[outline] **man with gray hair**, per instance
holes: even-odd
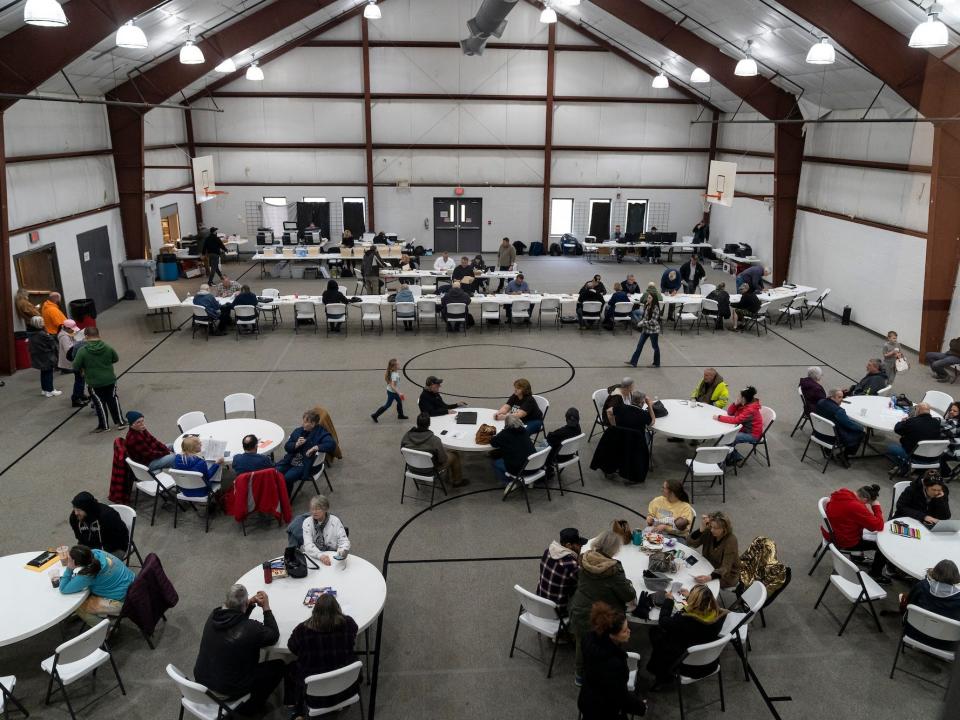
[[[194,680],[228,701],[250,694],[250,698],[237,708],[236,712],[246,715],[262,712],[266,701],[283,678],[286,666],[283,660],[260,661],[261,650],[275,645],[279,639],[279,631],[266,592],[260,591],[250,598],[244,585],[234,584],[227,593],[224,605],[213,610],[204,627],[198,655],[194,669]],[[258,607],[262,609],[263,617],[262,622],[250,618],[251,613]]]
[[[209,321],[217,323],[216,330],[211,330],[211,334],[216,335],[221,335],[225,334],[225,328],[229,318],[229,311],[225,312],[216,297],[211,293],[209,285],[205,283],[200,286],[198,293],[193,297],[193,304],[205,308]]]
[[[838,388],[832,388],[827,394],[825,398],[818,401],[813,410],[815,414],[828,420],[834,424],[837,439],[842,448],[840,456],[835,459],[845,467],[850,468],[849,458],[854,457],[864,437],[864,430],[859,424],[849,417],[841,404],[843,400],[843,391]],[[830,437],[822,435],[814,430],[814,434],[820,439],[828,442],[832,441]]]
[[[799,387],[804,406],[804,414],[808,415],[813,412],[817,404],[826,397],[826,393],[820,381],[823,375],[821,367],[813,366],[808,368],[806,376],[800,379],[799,383]]]
[[[877,395],[881,389],[885,388],[889,384],[887,376],[884,371],[882,360],[874,358],[867,361],[866,366],[866,370],[867,374],[857,383],[852,386],[847,394],[851,395]]]

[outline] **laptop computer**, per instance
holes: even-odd
[[[456,416],[456,424],[476,424],[477,420],[477,412],[458,412]]]
[[[954,519],[949,520],[944,520],[938,521],[935,525],[930,528],[930,532],[935,533],[953,533],[960,532],[960,520]]]

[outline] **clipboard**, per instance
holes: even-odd
[[[48,549],[32,559],[24,566],[27,569],[36,572],[43,572],[59,561],[59,555],[55,549]]]

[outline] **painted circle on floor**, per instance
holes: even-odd
[[[408,382],[422,387],[427,377],[433,374],[445,380],[441,389],[444,395],[477,400],[504,400],[512,391],[512,381],[521,376],[530,381],[535,394],[544,395],[566,386],[575,376],[575,367],[561,356],[539,349],[514,345],[477,343],[454,345],[433,349],[410,358],[403,366],[403,373]]]

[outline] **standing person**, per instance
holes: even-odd
[[[118,558],[101,549],[92,549],[83,545],[74,545],[69,551],[65,568],[60,579],[59,592],[64,595],[79,593],[89,589],[89,595],[76,611],[76,615],[90,627],[94,627],[105,617],[119,615],[128,590],[135,577],[133,572]]]
[[[914,479],[908,487],[901,493],[893,513],[893,518],[910,517],[927,526],[935,526],[939,520],[947,520],[951,518],[951,511],[949,505],[949,491],[945,480],[934,471],[928,471],[923,477]]]
[[[42,303],[40,310],[46,332],[55,337],[66,318],[60,307],[61,299],[60,293],[52,291],[49,295],[47,300]]]
[[[763,288],[763,278],[771,276],[772,270],[768,267],[763,267],[759,265],[752,265],[746,269],[736,277],[736,286],[739,287],[745,283],[749,285],[753,292],[761,292]]]
[[[704,221],[701,221],[696,224],[692,230],[693,243],[705,243],[709,241],[710,232],[708,223]]]
[[[889,385],[893,386],[897,373],[896,361],[904,358],[898,339],[897,332],[890,330],[886,336],[886,341],[882,347],[881,354],[883,361],[883,368],[887,376],[887,381]]]
[[[74,383],[71,395],[72,407],[85,407],[89,399],[86,394],[83,376],[81,372],[74,370],[72,360],[83,341],[83,333],[79,331],[75,321],[69,319],[64,321],[57,338],[59,348],[58,361],[58,368],[65,372],[71,372],[74,376]]]
[[[578,706],[583,720],[608,720],[645,715],[647,709],[645,700],[637,693],[635,683],[633,692],[627,688],[630,673],[625,646],[630,638],[631,630],[624,611],[615,610],[601,600],[592,604],[590,615],[590,631],[583,636],[582,643],[583,668],[582,685],[578,698]]]
[[[227,248],[217,234],[218,228],[212,227],[203,241],[201,248],[201,253],[205,258],[209,268],[207,284],[213,284],[215,274],[223,280],[224,276],[220,269],[221,254],[227,252]]]
[[[680,269],[680,276],[683,289],[685,293],[691,294],[695,293],[697,288],[706,275],[706,273],[696,254],[692,254],[688,263],[685,263]]]
[[[660,350],[659,346],[660,316],[659,304],[652,293],[648,293],[644,298],[643,315],[637,324],[641,334],[634,352],[630,360],[626,364],[636,367],[645,344],[648,338],[651,342],[654,354],[653,362],[649,367],[656,368],[660,367]]]
[[[950,339],[946,352],[927,352],[924,358],[930,369],[934,377],[941,382],[945,382],[951,380],[946,371],[951,365],[960,364],[960,337]]]
[[[400,376],[398,359],[393,358],[389,360],[385,375],[387,398],[386,403],[371,415],[374,422],[378,423],[379,416],[385,412],[395,401],[397,406],[397,416],[398,420],[405,420],[409,418],[403,414],[403,407],[402,403],[405,397],[399,390],[399,380]]]
[[[24,323],[27,332],[31,333],[43,327],[43,319],[39,310],[30,299],[28,290],[20,287],[15,294],[15,308],[18,315]]]
[[[729,319],[731,315],[730,295],[726,290],[725,282],[720,282],[715,289],[708,294],[706,299],[717,302],[717,315],[715,329],[723,329],[723,320]]]
[[[54,371],[58,361],[58,345],[56,337],[45,330],[31,334],[28,346],[32,367],[40,371],[41,394],[48,398],[59,396],[63,392],[54,388]]]
[[[536,594],[556,603],[558,612],[561,617],[567,617],[567,605],[576,588],[579,566],[578,559],[582,548],[589,541],[582,537],[577,528],[564,528],[559,535],[559,541],[553,540],[544,552],[540,562],[540,572]]]
[[[74,369],[82,372],[88,386],[92,389],[91,399],[98,418],[98,426],[94,432],[103,432],[109,429],[109,418],[113,419],[117,430],[124,430],[128,425],[122,417],[122,412],[117,392],[117,380],[113,365],[120,360],[117,352],[100,338],[99,330],[95,325],[85,329],[85,342],[77,353],[73,363]]]
[[[363,279],[364,289],[364,293],[368,295],[380,295],[380,268],[385,266],[385,263],[380,256],[376,245],[372,244],[364,253],[361,263],[361,271]]]
[[[517,255],[515,249],[508,238],[504,237],[502,240],[497,252],[497,270],[503,272],[510,270],[516,262]],[[496,292],[501,292],[504,286],[504,279],[501,278]]]

